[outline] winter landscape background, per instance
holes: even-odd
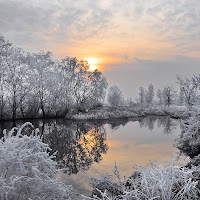
[[[146,1],[110,1],[99,0],[94,2],[89,0],[79,1],[64,0],[48,1],[0,0],[0,188],[0,199],[6,200],[21,199],[60,199],[132,199],[141,200],[158,199],[162,200],[179,199],[199,199],[200,195],[200,116],[200,81],[199,66],[200,62],[199,35],[200,4],[197,0],[175,1],[162,0],[158,2],[154,0]]]

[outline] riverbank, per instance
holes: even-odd
[[[0,121],[4,122],[5,121],[29,120],[44,119],[44,120],[49,119],[57,119],[78,120],[100,120],[121,119],[137,117],[158,116],[167,116],[178,119],[186,119],[199,113],[200,113],[200,107],[193,107],[193,109],[189,111],[186,106],[178,106],[176,105],[170,106],[148,105],[144,106],[136,105],[134,106],[129,106],[111,107],[107,106],[92,108],[87,110],[81,111],[76,110],[78,109],[73,108],[69,109],[68,113],[64,116],[56,115],[46,115],[44,118],[41,114],[35,117],[25,117],[25,118],[18,116],[17,118],[13,119],[9,117],[1,118]]]
[[[106,106],[104,107],[90,109],[86,112],[81,112],[74,114],[69,115],[71,114],[66,115],[66,118],[71,119],[77,120],[81,120],[86,119],[84,120],[99,119],[114,119],[121,118],[140,117],[144,117],[152,115],[159,116],[169,116],[173,118],[181,119],[185,119],[191,116],[199,110],[199,108],[193,108],[193,110],[192,111],[188,111],[188,109],[184,106],[168,106],[170,107],[164,106],[157,106],[151,105],[149,106],[136,106],[128,107],[126,106],[114,108]]]

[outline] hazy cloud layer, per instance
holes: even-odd
[[[65,43],[69,45],[89,38],[104,39],[111,37],[122,40],[121,36],[134,37],[134,33],[147,33],[145,32],[153,33],[157,41],[170,43],[173,48],[179,48],[182,54],[191,51],[198,52],[200,49],[199,41],[200,37],[200,28],[199,24],[200,18],[200,1],[196,0],[159,0],[126,0],[122,1],[108,0],[74,0],[57,0],[53,1],[43,0],[39,1],[11,0],[0,0],[0,22],[1,32],[14,42],[26,46],[36,48],[44,46],[51,40],[51,43]],[[193,50],[193,44],[195,47]]]
[[[32,47],[38,49],[38,44],[40,48],[41,46],[45,47],[45,44],[50,42],[57,43],[63,43],[68,42],[68,45],[75,40],[81,40],[95,35],[106,25],[109,20],[111,13],[107,10],[102,9],[97,7],[93,7],[93,3],[91,5],[86,1],[65,1],[55,0],[57,1],[27,1],[23,0],[17,1],[9,1],[0,0],[0,22],[1,32],[8,38],[15,43],[23,46]]]

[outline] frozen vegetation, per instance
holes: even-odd
[[[29,53],[20,48],[14,46],[5,40],[3,36],[0,35],[0,120],[11,119],[43,118],[56,117],[63,117],[73,109],[79,112],[92,107],[101,106],[104,100],[107,86],[107,81],[100,71],[96,70],[94,71],[90,71],[88,62],[83,60],[78,60],[75,58],[66,57],[61,60],[55,60],[50,52]]]
[[[199,168],[193,166],[191,169],[183,168],[176,166],[172,163],[166,168],[164,168],[158,164],[151,163],[151,167],[146,168],[142,166],[138,169],[137,166],[135,171],[131,176],[124,180],[123,181],[118,170],[116,165],[113,172],[117,178],[117,181],[114,181],[109,174],[103,175],[101,179],[95,178],[91,180],[91,184],[94,190],[93,189],[94,197],[96,194],[96,199],[115,200],[113,199],[142,200],[148,200],[152,199],[163,200],[172,200],[176,199],[180,200],[191,199],[199,199],[199,195],[198,182],[200,174]]]
[[[198,115],[191,117],[188,119],[182,122],[182,129],[183,129],[181,137],[177,139],[177,146],[180,150],[180,151],[186,155],[187,155],[196,160],[195,162],[196,164],[198,159],[199,161],[200,151],[200,116]]]
[[[151,115],[160,116],[168,116],[179,119],[185,119],[195,114],[199,109],[199,107],[195,107],[191,110],[188,110],[185,106],[181,106],[173,105],[168,107],[164,106],[152,105],[139,105],[135,106],[127,106],[115,107],[115,108],[107,106],[96,108],[91,109],[86,112],[78,113],[71,116],[65,116],[68,118],[76,119],[80,120],[87,119],[112,119],[121,118],[138,117],[153,116]]]
[[[56,168],[56,163],[53,161],[54,155],[50,156],[49,153],[49,149],[48,145],[42,142],[42,140],[38,134],[38,129],[34,129],[31,123],[25,123],[20,129],[14,128],[8,132],[4,131],[4,137],[0,141],[0,200],[24,200],[31,199],[35,200],[48,199],[57,199],[61,200],[72,199],[77,199],[77,195],[73,192],[71,187],[59,181],[56,177],[58,171]],[[29,136],[22,133],[27,131],[27,127],[30,133],[30,129],[32,130]]]

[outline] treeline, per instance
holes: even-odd
[[[99,70],[89,71],[89,65],[87,61],[69,57],[59,60],[54,59],[51,52],[43,52],[33,53],[27,52],[22,49],[12,45],[10,42],[6,41],[4,37],[0,34],[0,120],[9,119],[45,118],[54,117],[65,117],[67,114],[71,116],[80,112],[84,112],[92,108],[103,106],[106,94],[106,90],[108,86],[106,79]],[[108,105],[115,108],[121,106],[141,106],[157,105],[161,106],[180,105],[185,105],[190,111],[194,105],[199,105],[200,89],[200,74],[183,78],[177,75],[177,82],[180,87],[180,92],[176,92],[172,86],[166,86],[156,91],[152,83],[146,88],[140,87],[138,96],[134,102],[131,97],[125,99],[119,87],[115,85],[110,87],[108,91],[107,100]]]
[[[156,90],[153,84],[150,84],[147,88],[141,87],[139,89],[138,95],[135,99],[134,102],[131,97],[125,99],[119,87],[115,85],[110,87],[108,91],[107,100],[108,104],[112,107],[127,106],[149,106],[154,105],[161,106],[165,106],[169,107],[171,105],[186,106],[190,111],[194,105],[199,105],[200,101],[200,74],[196,74],[191,76],[181,77],[177,74],[177,83],[179,87],[179,91],[177,91],[171,86],[165,86]]]
[[[177,85],[178,83],[180,89],[178,93],[172,86],[166,86],[161,89],[158,89],[156,92],[152,84],[150,84],[147,89],[146,89],[142,87],[139,88],[139,97],[135,100],[137,100],[137,104],[147,105],[154,104],[163,106],[178,105],[183,106],[181,105],[187,106],[188,110],[191,110],[193,106],[198,105],[199,105],[200,95],[200,74],[195,75],[183,77],[177,76]]]
[[[153,84],[150,84],[147,89],[146,89],[142,87],[139,88],[139,98],[137,99],[137,103],[144,104],[155,104],[168,106],[172,104],[173,103],[178,103],[176,98],[177,96],[177,92],[171,86],[167,86],[162,89],[158,89],[157,92],[155,90]]]
[[[80,61],[75,58],[67,57],[61,60],[55,60],[50,52],[44,52],[34,53],[26,52],[22,49],[12,45],[10,42],[6,41],[4,37],[0,34],[0,120],[5,119],[34,118],[63,117],[72,110],[82,111],[97,106],[101,106],[104,100],[108,84],[105,78],[100,71],[96,70],[94,71],[90,71],[88,62],[83,60]]]

